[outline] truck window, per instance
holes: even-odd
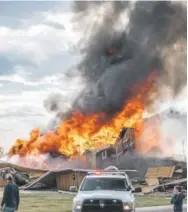
[[[86,178],[83,183],[80,189],[82,191],[102,190],[126,190],[128,185],[126,179],[110,178]]]

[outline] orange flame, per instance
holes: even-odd
[[[154,99],[156,94],[156,90],[154,81],[157,77],[156,73],[152,73],[144,83],[140,85],[133,86],[132,91],[132,98],[125,102],[124,106],[121,111],[115,114],[110,120],[105,113],[97,113],[89,115],[86,115],[76,111],[72,114],[71,118],[64,120],[57,128],[55,132],[50,131],[43,135],[40,135],[40,129],[34,129],[30,134],[30,139],[27,141],[18,139],[10,150],[8,155],[13,155],[17,154],[21,156],[24,156],[37,153],[41,154],[48,153],[52,151],[62,154],[69,157],[73,157],[84,152],[89,149],[95,149],[109,145],[114,144],[119,136],[120,132],[123,127],[130,127],[135,128],[135,132],[136,138],[140,137],[144,130],[143,118],[143,114],[146,106],[150,104]],[[150,137],[146,143],[147,148],[152,146],[158,145],[158,139],[155,135]],[[136,148],[139,152],[141,149],[140,143],[137,140],[136,144]]]

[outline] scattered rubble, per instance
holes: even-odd
[[[20,172],[16,170],[13,168],[6,167],[8,168],[4,168],[0,169],[0,173],[1,179],[3,186],[5,183],[6,175],[9,174],[11,174],[12,175],[15,182],[18,186],[21,186],[29,182],[29,175],[26,173]]]
[[[167,192],[173,190],[174,185],[178,185],[182,186],[183,190],[187,190],[187,169],[176,166],[170,166],[168,167],[154,167],[148,168],[148,171],[146,172],[145,179],[144,181],[137,181],[137,186],[136,184],[137,191],[138,189],[145,194],[147,194],[157,192]]]
[[[5,179],[7,174],[11,174],[15,181],[15,183],[19,186],[21,190],[48,190],[65,191],[69,191],[70,186],[74,185],[79,186],[85,176],[92,169],[75,169],[53,170],[40,170],[27,168],[6,163],[0,162],[0,187],[3,187],[6,183]],[[159,193],[166,195],[171,194],[175,185],[181,185],[185,193],[187,190],[187,170],[186,166],[182,167],[178,166],[166,166],[162,167],[149,167],[144,177],[140,175],[139,171],[135,170],[126,170],[132,182],[134,188],[134,192],[140,195],[149,194],[154,195]],[[102,170],[105,171],[105,169]]]
[[[4,186],[6,183],[6,178],[7,174],[11,174],[12,175],[15,182],[18,186],[22,186],[27,184],[33,180],[38,178],[42,175],[47,172],[46,170],[42,170],[32,169],[24,167],[19,166],[12,164],[1,161],[0,162],[0,187]]]

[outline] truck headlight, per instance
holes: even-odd
[[[130,210],[134,209],[134,204],[132,203],[124,203],[123,206],[124,211]]]
[[[82,204],[80,200],[74,200],[73,203],[73,208],[79,210],[81,210],[82,206]]]

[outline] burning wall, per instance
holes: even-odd
[[[130,2],[87,2],[75,2],[73,6],[74,17],[72,25],[76,26],[79,32],[84,31],[83,39],[80,42],[80,52],[82,56],[81,63],[77,66],[77,71],[70,76],[73,77],[78,75],[83,78],[85,86],[81,94],[79,89],[78,95],[69,108],[65,110],[61,107],[61,98],[53,98],[50,96],[45,102],[45,106],[56,114],[54,123],[59,124],[41,135],[40,129],[36,129],[31,132],[30,139],[25,141],[18,139],[9,152],[9,155],[31,156],[35,157],[40,154],[59,153],[69,158],[74,158],[81,154],[87,149],[93,149],[101,147],[107,144],[113,144],[121,131],[122,127],[135,127],[137,138],[141,137],[145,131],[142,121],[144,114],[148,109],[152,112],[158,112],[158,103],[170,99],[174,99],[181,91],[186,84],[186,40],[187,22],[186,15],[187,11],[185,7],[177,2],[142,2],[138,1]],[[152,125],[151,134],[146,136],[145,142],[145,146],[141,148],[139,143],[139,139],[137,139],[136,150],[143,152],[147,151],[153,146],[159,146],[161,135],[161,126]],[[177,57],[179,63],[175,62]]]

